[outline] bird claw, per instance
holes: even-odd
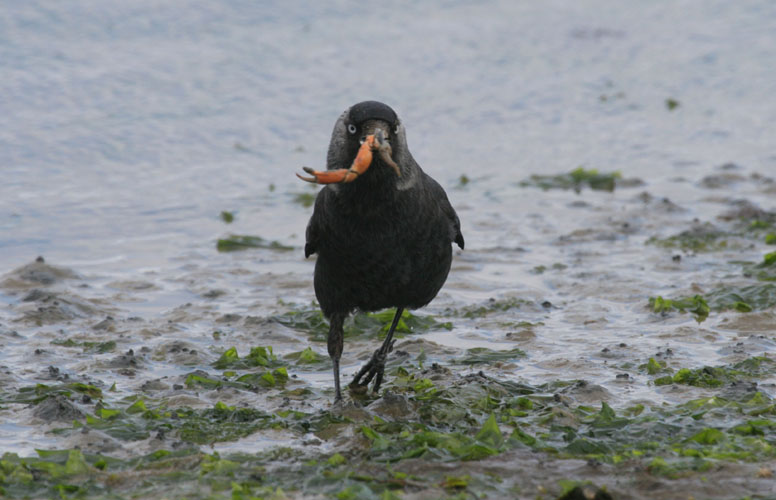
[[[382,365],[373,365],[368,368],[363,373],[359,372],[359,374],[349,385],[350,390],[358,394],[367,392],[369,384],[375,379],[375,383],[373,387],[373,393],[378,394],[379,388],[378,379],[381,383],[384,373],[384,364]],[[361,377],[367,375],[362,382]]]
[[[355,392],[360,393],[366,392],[366,389],[372,380],[376,380],[373,387],[373,392],[377,394],[383,379],[387,354],[392,351],[396,340],[392,340],[384,353],[382,347],[376,350],[369,361],[360,370],[349,385],[350,389]],[[362,382],[362,377],[365,377]]]

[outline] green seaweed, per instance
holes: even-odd
[[[668,372],[673,371],[669,368],[667,368],[665,361],[659,362],[651,357],[648,362],[639,366],[639,370],[644,370],[650,375],[652,375],[664,372]]]
[[[219,252],[227,252],[244,250],[252,248],[257,248],[268,249],[278,251],[290,251],[295,249],[291,246],[284,245],[276,241],[268,241],[258,236],[242,235],[231,235],[222,239],[218,239],[216,247]]]
[[[450,471],[450,462],[483,460],[516,448],[530,449],[550,457],[594,460],[631,470],[638,467],[656,476],[674,478],[703,473],[720,462],[743,461],[755,464],[776,459],[776,404],[765,394],[742,391],[738,401],[715,395],[677,405],[642,405],[618,411],[604,401],[597,408],[574,402],[573,395],[580,382],[560,380],[537,387],[475,374],[439,379],[432,370],[409,364],[395,368],[386,383],[394,396],[384,402],[403,400],[413,411],[392,414],[391,419],[375,416],[370,420],[348,420],[334,409],[307,413],[289,408],[271,413],[259,408],[234,406],[219,402],[209,409],[166,408],[163,400],[130,398],[112,406],[98,405],[93,415],[66,432],[80,432],[85,425],[123,441],[143,440],[162,432],[185,444],[179,449],[160,449],[147,455],[126,459],[71,450],[40,451],[37,457],[22,458],[6,453],[0,460],[0,486],[7,497],[92,496],[154,498],[182,496],[180,485],[191,487],[185,497],[194,499],[321,496],[347,498],[397,498],[406,494],[423,495],[430,488],[443,488],[450,494],[502,497],[516,484],[508,477],[500,478],[474,468],[463,473]],[[274,432],[281,429],[301,437],[313,434],[330,445],[305,451],[280,447],[254,453],[201,453],[196,446],[245,438],[259,432]],[[725,367],[677,371],[677,383],[701,383],[710,392],[734,382],[774,374],[776,363],[769,357],[759,355]],[[641,368],[658,377],[666,368],[652,359]],[[348,432],[357,437],[345,447],[337,444]],[[569,492],[583,483],[563,482],[561,491]],[[142,477],[142,481],[117,481],[121,477]],[[570,398],[558,398],[553,395],[569,391]]]
[[[224,223],[229,224],[233,222],[234,220],[234,213],[229,211],[222,211],[220,214],[220,218]]]
[[[371,313],[357,312],[346,319],[343,328],[345,338],[349,338],[363,335],[367,336],[384,337],[389,329],[396,311],[395,309],[387,309],[379,312]],[[271,317],[271,320],[296,330],[308,333],[313,340],[322,342],[327,340],[329,327],[320,310],[313,310],[291,311]],[[423,315],[416,315],[405,309],[402,314],[395,330],[396,338],[401,338],[409,334],[442,329],[451,330],[453,326],[451,322],[439,322],[431,316]]]
[[[270,317],[270,321],[278,323],[292,329],[299,331],[306,332],[314,338],[324,341],[328,335],[329,326],[320,309],[316,309],[298,310],[294,310]]]
[[[523,350],[516,348],[509,350],[505,350],[501,351],[484,348],[472,348],[466,350],[466,355],[462,358],[456,361],[456,363],[466,365],[487,364],[491,364],[495,362],[511,360],[527,356]]]
[[[703,223],[694,222],[691,228],[674,235],[664,238],[654,236],[648,239],[646,243],[652,245],[670,249],[678,249],[688,252],[698,253],[719,251],[732,248],[743,247],[748,241],[761,240],[762,236],[762,230],[772,228],[776,222],[776,213],[758,211],[755,216],[739,217],[735,215],[723,216],[724,220],[736,220],[732,229],[721,229],[707,222]],[[769,233],[764,236],[766,244],[776,244],[776,235]]]
[[[722,231],[707,223],[700,225],[695,225],[691,229],[683,231],[675,235],[665,238],[652,237],[645,243],[665,248],[674,249],[697,253],[718,251],[726,249],[729,245],[729,239],[732,235],[731,233]]]
[[[304,350],[291,353],[285,355],[284,359],[295,361],[297,365],[303,365],[328,364],[329,360],[329,356],[323,356],[319,354],[310,347],[308,345]]]
[[[696,319],[699,323],[707,318],[711,310],[718,311],[732,310],[744,313],[756,311],[766,310],[776,305],[776,283],[755,283],[755,284],[736,286],[722,286],[704,295],[696,295],[692,297],[683,297],[671,299],[666,299],[660,296],[649,298],[649,307],[656,313],[666,314],[671,311],[690,312],[694,314]],[[768,261],[768,254],[759,267],[766,268],[774,265]],[[765,281],[770,281],[769,276],[759,276]]]
[[[312,193],[306,192],[308,193],[294,193],[293,201],[298,204],[302,205],[303,207],[308,208],[312,206],[315,202],[316,197],[316,193]]]
[[[707,367],[696,369],[681,368],[675,375],[661,377],[654,380],[655,385],[681,384],[702,387],[719,387],[728,382],[735,381],[739,378],[734,370],[730,370],[719,367]]]
[[[776,252],[770,252],[763,257],[763,261],[756,265],[754,269],[749,271],[760,281],[776,281]]]
[[[771,228],[773,224],[773,220],[754,219],[749,222],[747,229],[753,231],[767,229]]]
[[[709,306],[703,296],[699,295],[691,297],[685,297],[673,299],[665,299],[660,296],[649,298],[649,307],[656,313],[665,314],[674,310],[682,312],[689,312],[693,314],[697,322],[701,323],[708,317],[710,310]]]
[[[204,372],[196,371],[187,375],[185,382],[186,386],[191,388],[198,387],[206,389],[219,389],[223,387],[230,387],[247,390],[254,390],[260,387],[269,388],[284,384],[289,378],[287,370],[282,361],[278,360],[271,346],[258,346],[252,348],[246,356],[240,358],[236,347],[229,348],[211,365],[215,368],[225,370],[220,378],[213,378]],[[254,369],[260,367],[269,369],[261,371],[254,371],[241,375],[236,370]]]
[[[532,273],[537,274],[542,274],[549,269],[556,270],[565,270],[568,266],[564,264],[560,263],[554,263],[549,267],[542,265],[537,266],[532,269]]]
[[[288,379],[288,373],[285,367],[280,367],[273,370],[246,374],[238,377],[235,381],[246,384],[252,387],[271,387],[282,386]]]
[[[776,373],[776,361],[766,356],[755,356],[730,365],[713,367],[707,366],[695,369],[683,368],[678,370],[675,374],[663,376],[654,380],[655,385],[681,384],[701,387],[714,388],[739,381],[768,376]],[[657,371],[649,374],[655,374],[662,373]]]
[[[208,377],[197,372],[187,374],[185,381],[185,385],[190,388],[201,387],[205,389],[217,389],[222,387],[226,384],[224,381]]]
[[[502,299],[490,299],[483,305],[476,305],[466,306],[457,310],[448,310],[450,314],[467,318],[481,318],[496,313],[502,312],[513,309],[519,309],[524,306],[534,304],[530,301],[514,297]]]
[[[537,187],[544,190],[555,189],[563,189],[565,190],[572,189],[579,193],[583,187],[588,187],[594,190],[599,190],[612,192],[615,188],[621,176],[620,172],[602,173],[595,169],[586,169],[581,166],[566,174],[550,175],[542,175],[534,174],[528,179],[520,182],[520,186],[527,187]]]
[[[207,444],[220,441],[232,441],[253,434],[259,430],[285,426],[277,417],[257,409],[249,408],[239,408],[219,402],[213,408],[200,411],[186,411],[181,417],[184,421],[179,430],[179,436],[184,441],[196,444]]]
[[[738,413],[745,407],[751,412],[773,411],[773,404],[761,396],[739,403],[720,399],[699,401],[693,405],[647,409],[642,405],[619,415],[605,401],[598,410],[584,406],[571,407],[570,411],[552,399],[536,398],[545,389],[501,383],[479,376],[452,388],[436,386],[432,393],[423,392],[420,422],[411,423],[389,422],[378,419],[371,425],[362,426],[361,433],[372,442],[369,459],[393,463],[411,458],[429,460],[480,459],[516,446],[526,446],[539,451],[552,452],[563,456],[593,458],[615,464],[627,458],[651,461],[655,456],[683,470],[697,470],[701,465],[674,460],[675,454],[707,460],[739,459],[752,460],[774,453],[772,448],[760,446],[773,430],[764,423],[724,428],[725,439],[714,438],[711,432],[703,433],[703,413],[708,411]],[[416,375],[399,373],[398,387],[423,381]],[[679,377],[684,383],[701,383],[701,369],[694,378],[682,370]],[[506,440],[498,428],[506,422],[515,428]],[[746,448],[747,442],[741,436],[753,436],[760,451]],[[704,379],[707,386],[718,386]]]
[[[671,111],[675,110],[676,108],[680,106],[680,102],[677,100],[673,98],[667,98],[665,101],[665,105],[668,110]]]
[[[776,281],[776,252],[771,252],[764,255],[762,261],[758,263],[744,262],[738,262],[743,265],[743,273],[745,277],[755,278],[759,281]]]
[[[425,426],[410,428],[398,428],[386,422],[379,422],[372,426],[361,426],[361,433],[372,442],[371,459],[380,461],[393,462],[412,458],[441,459],[479,460],[503,452],[505,442],[494,416],[491,415],[473,437],[459,432],[439,432]]]
[[[416,315],[407,310],[404,310],[397,324],[395,331],[398,335],[398,339],[404,336],[400,334],[418,333],[438,329],[451,330],[453,326],[451,322],[440,322],[428,315]],[[362,314],[354,314],[353,320],[354,327],[368,334],[377,332],[381,338],[386,335],[396,313],[396,309],[387,309],[379,312]]]
[[[251,348],[248,355],[240,358],[235,346],[228,349],[221,355],[219,359],[212,364],[213,367],[221,370],[228,369],[243,369],[257,367],[271,367],[282,366],[282,362],[278,361],[277,356],[274,354],[271,346],[259,346]]]
[[[758,283],[750,285],[721,287],[705,295],[706,296],[710,307],[715,310],[737,310],[741,312],[759,311],[768,309],[776,305],[776,283]]]
[[[37,404],[53,396],[62,396],[66,398],[79,394],[87,396],[91,398],[98,399],[102,397],[103,393],[101,389],[93,385],[77,382],[68,382],[53,385],[39,384],[20,388],[15,395],[7,395],[0,400],[7,403],[14,403]]]
[[[770,376],[776,373],[776,361],[766,356],[755,356],[736,363],[732,365],[732,369],[740,372],[750,377],[761,377]]]
[[[82,348],[84,353],[105,353],[114,351],[116,347],[116,342],[111,340],[111,341],[100,342],[84,341],[79,342],[71,339],[65,340],[55,340],[51,341],[51,345],[57,345],[67,347],[78,347]]]

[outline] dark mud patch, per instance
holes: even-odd
[[[612,400],[612,394],[605,388],[599,385],[590,383],[584,380],[580,380],[569,386],[562,388],[557,394],[572,398],[573,400],[581,403],[592,404],[602,401]]]
[[[747,226],[752,226],[753,223],[758,224],[770,224],[776,222],[776,213],[765,210],[748,200],[735,200],[731,203],[732,208],[718,216],[719,219],[725,221],[740,222]]]
[[[383,419],[395,420],[398,419],[413,419],[416,415],[417,404],[404,395],[385,392],[382,397],[369,404],[366,409],[375,415]]]
[[[738,183],[745,181],[747,177],[734,173],[727,172],[723,173],[715,174],[704,177],[699,183],[700,187],[708,189],[719,189],[731,187]]]
[[[675,203],[666,197],[658,197],[654,196],[648,192],[644,191],[635,197],[635,200],[642,203],[648,209],[650,213],[671,214],[677,214],[687,212],[687,209]]]
[[[622,234],[618,231],[612,230],[609,228],[581,228],[558,237],[558,243],[564,245],[588,242],[613,242],[623,238]]]
[[[210,356],[200,351],[195,344],[187,342],[181,340],[163,343],[156,348],[151,355],[153,360],[162,362],[166,362],[182,366],[189,366],[205,364],[209,360]]]
[[[80,279],[80,276],[72,270],[47,264],[43,257],[38,257],[32,262],[22,266],[4,275],[0,283],[0,287],[9,291],[16,290],[22,290],[35,287],[53,285],[67,280]]]
[[[143,357],[137,355],[133,349],[129,349],[128,351],[113,358],[107,362],[107,366],[114,369],[118,369],[121,373],[134,376],[135,370],[142,369],[144,364]]]
[[[92,328],[93,330],[98,331],[111,332],[111,333],[115,332],[116,328],[116,323],[115,319],[111,316],[106,316],[103,320],[93,325]]]
[[[719,327],[726,330],[744,333],[763,333],[772,334],[776,320],[776,313],[773,311],[762,311],[745,315],[737,315],[724,318]]]
[[[123,280],[119,281],[115,281],[108,283],[108,287],[118,290],[128,292],[159,290],[161,288],[153,282],[141,280]]]
[[[32,415],[48,423],[55,421],[64,422],[71,422],[85,417],[84,413],[65,396],[61,394],[57,394],[52,397],[47,398],[43,401],[36,405]]]
[[[22,299],[22,306],[18,309],[23,315],[15,320],[40,325],[65,322],[81,318],[85,318],[104,313],[100,306],[89,300],[82,298],[70,291],[55,292],[36,288],[27,293]]]

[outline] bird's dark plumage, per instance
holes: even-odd
[[[386,105],[375,101],[367,101],[352,106],[341,115],[334,127],[327,157],[328,170],[347,168],[353,162],[363,138],[379,129],[384,131],[392,149],[392,159],[399,166],[400,176],[376,155],[368,170],[352,183],[327,185],[319,192],[306,233],[305,256],[318,253],[314,279],[315,293],[324,314],[330,320],[329,351],[335,365],[335,387],[340,400],[338,368],[342,347],[342,322],[353,310],[372,311],[392,307],[398,308],[395,324],[404,308],[414,309],[424,306],[435,297],[448,275],[452,258],[452,243],[465,247],[459,220],[442,187],[422,171],[407,148],[404,128],[394,111]],[[371,360],[367,381],[359,384],[360,373],[353,382],[358,385],[367,385],[376,375],[375,390],[379,389],[385,357],[390,349],[390,336]]]

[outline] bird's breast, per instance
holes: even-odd
[[[346,210],[330,213],[328,229],[322,237],[318,250],[319,256],[316,262],[316,291],[323,306],[321,296],[337,296],[337,302],[347,304],[352,308],[372,310],[395,306],[419,307],[426,304],[434,297],[444,281],[449,270],[452,254],[449,232],[444,221],[431,217],[423,207],[398,204],[378,205],[371,204],[362,210]]]

